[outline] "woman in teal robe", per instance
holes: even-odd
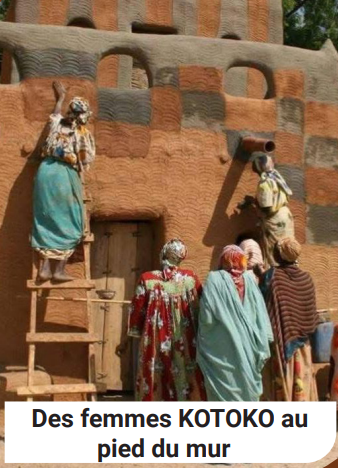
[[[79,173],[86,166],[93,161],[95,154],[95,147],[93,138],[85,126],[91,114],[88,103],[85,99],[78,97],[73,98],[69,105],[69,109],[64,117],[61,114],[61,107],[64,100],[66,91],[61,83],[55,82],[54,86],[58,99],[55,109],[49,120],[49,133],[42,151],[43,160],[39,168],[35,179],[33,195],[33,226],[31,242],[33,248],[39,253],[41,260],[39,271],[39,281],[45,281],[52,278],[56,281],[65,281],[74,279],[67,275],[64,269],[67,261],[83,238],[84,230],[84,211],[81,179]],[[50,260],[56,261],[56,268],[52,274]]]
[[[261,372],[266,361],[270,356],[270,348],[269,344],[273,339],[272,331],[264,300],[254,279],[250,273],[246,271],[246,258],[244,253],[238,246],[228,246],[223,251],[220,261],[221,269],[210,273],[204,287],[200,307],[197,349],[197,361],[204,376],[207,395],[209,401],[258,401],[263,391]]]

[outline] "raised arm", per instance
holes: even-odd
[[[57,100],[54,110],[53,114],[61,114],[62,106],[63,103],[66,95],[66,90],[62,83],[58,81],[54,81],[56,82],[53,82],[53,87],[55,91]]]

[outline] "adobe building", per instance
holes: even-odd
[[[290,206],[295,218],[297,239],[303,244],[302,267],[314,276],[319,309],[338,309],[338,174],[337,170],[338,138],[338,55],[330,41],[318,52],[283,46],[281,0],[13,0],[7,23],[0,24],[0,47],[6,51],[0,88],[0,215],[1,219],[0,238],[0,357],[5,365],[23,365],[27,363],[26,334],[28,330],[30,303],[25,281],[31,277],[32,259],[29,238],[32,221],[32,192],[39,142],[49,115],[56,103],[51,83],[58,78],[66,85],[69,99],[77,94],[89,99],[94,115],[91,126],[96,138],[97,156],[87,180],[91,196],[91,223],[95,238],[92,250],[92,275],[98,289],[114,289],[118,300],[130,300],[137,278],[142,271],[157,266],[159,249],[164,240],[178,236],[186,242],[190,252],[184,266],[194,269],[203,280],[214,265],[224,244],[234,242],[238,234],[255,226],[257,219],[251,211],[238,212],[237,205],[248,194],[255,195],[257,179],[241,147],[242,137],[250,135],[274,140],[276,147],[275,155],[279,168],[294,192]],[[128,306],[98,304],[95,308],[95,325],[103,340],[96,347],[97,379],[107,384],[109,390],[131,390],[131,359],[127,353],[119,357],[115,352],[125,332]],[[83,345],[49,345],[40,345],[37,362],[52,376],[54,382],[77,382],[84,378],[87,366]],[[86,327],[82,303],[54,303],[41,296],[39,313],[43,330],[80,330]],[[69,268],[79,278],[83,273],[80,251]]]

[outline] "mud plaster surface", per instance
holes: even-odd
[[[221,37],[234,34],[243,40],[267,41],[273,43],[282,43],[283,39],[282,22],[282,6],[279,0],[216,0],[131,0],[127,2],[112,0],[16,0],[15,15],[16,22],[61,25],[65,25],[75,19],[87,19],[97,29],[129,31],[132,23],[137,22],[149,25],[168,26],[176,29],[178,34],[197,35],[208,37]]]

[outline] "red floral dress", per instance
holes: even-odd
[[[140,337],[139,356],[135,395],[137,401],[183,401],[188,400],[197,401],[206,399],[202,375],[196,363],[196,329],[198,306],[198,301],[202,288],[200,282],[193,272],[172,267],[163,271],[155,271],[144,273],[140,278],[131,306],[129,320],[129,336]]]

